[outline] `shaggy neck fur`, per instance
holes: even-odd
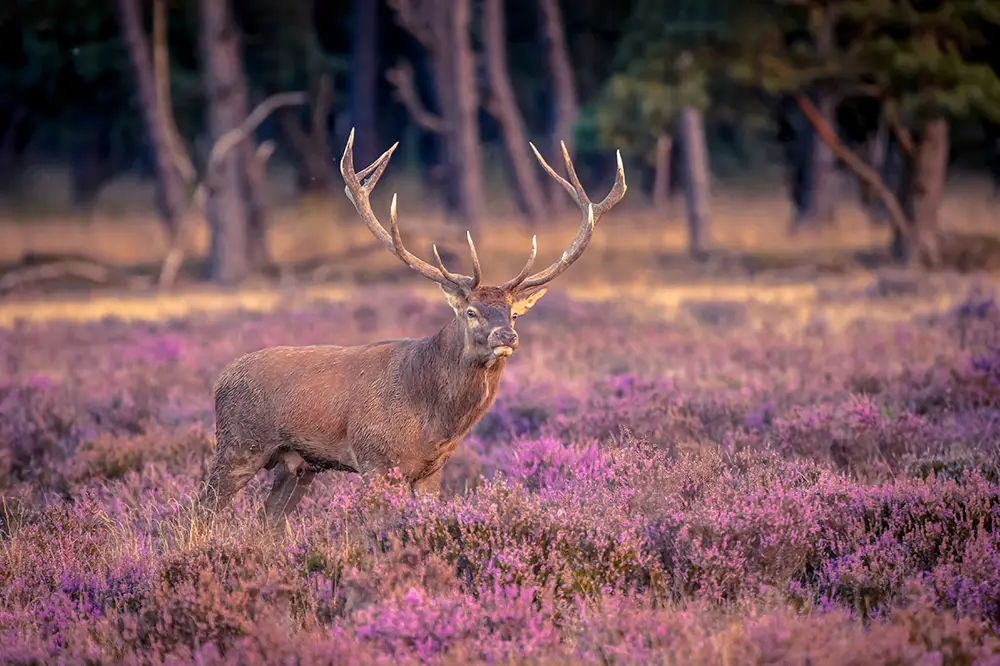
[[[478,358],[468,355],[462,330],[456,320],[454,318],[436,334],[419,342],[403,367],[403,382],[413,403],[424,410],[425,423],[437,423],[443,436],[459,437],[469,430],[492,405],[497,393],[497,389],[505,364],[505,358],[498,359],[487,369]]]

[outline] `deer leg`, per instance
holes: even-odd
[[[277,529],[284,519],[296,506],[305,494],[316,473],[305,461],[300,455],[294,452],[286,452],[277,467],[272,488],[263,508],[262,517],[272,528]]]
[[[229,504],[235,494],[248,483],[264,465],[268,458],[257,455],[245,455],[228,453],[234,448],[227,447],[221,450],[217,449],[206,486],[201,495],[201,501],[204,506],[216,512],[221,511]]]
[[[443,469],[439,469],[411,483],[411,487],[414,493],[424,495],[428,495],[437,499],[440,495]]]

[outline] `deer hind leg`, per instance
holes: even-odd
[[[262,516],[266,522],[275,530],[282,525],[285,517],[294,509],[305,494],[316,473],[297,452],[290,451],[282,454],[281,458],[276,467],[274,480],[271,491],[264,504]]]

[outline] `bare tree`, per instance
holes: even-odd
[[[503,0],[485,0],[483,19],[484,27],[483,40],[490,83],[490,96],[485,107],[497,121],[503,134],[510,161],[518,197],[524,211],[535,225],[545,220],[546,208],[542,186],[534,174],[531,159],[526,149],[527,137],[522,114],[518,107],[514,90],[510,80],[507,60],[506,35]]]
[[[171,133],[172,113],[164,114],[164,103],[169,104],[158,92],[149,42],[143,28],[143,21],[139,0],[118,0],[118,17],[138,90],[142,114],[153,151],[156,174],[158,208],[172,246],[180,230],[187,199],[185,179],[193,176],[193,167],[186,174],[184,168],[190,166],[190,161],[179,160]],[[155,11],[163,13],[162,0],[157,0]]]
[[[329,154],[329,136],[327,125],[333,102],[333,87],[328,74],[318,76],[312,96],[308,127],[303,128],[297,109],[285,108],[277,115],[284,135],[288,140],[299,159],[298,182],[300,191],[328,192],[334,177],[333,163]]]
[[[157,190],[173,194],[170,199],[160,199],[169,203],[170,221],[168,227],[169,249],[160,272],[159,283],[162,289],[172,285],[183,260],[184,223],[191,208],[205,211],[210,188],[214,186],[221,163],[236,147],[247,146],[251,155],[245,166],[246,179],[243,185],[254,192],[253,205],[265,205],[264,166],[273,149],[273,144],[267,142],[255,148],[246,141],[263,120],[276,109],[284,106],[304,103],[308,100],[303,93],[282,93],[266,99],[234,129],[221,136],[214,144],[200,179],[176,126],[170,95],[169,56],[166,37],[166,19],[165,0],[154,0],[152,50],[143,29],[138,0],[119,0],[120,17],[136,75],[148,131],[153,142],[159,179],[170,185]],[[187,189],[193,189],[193,196],[187,196]],[[253,263],[248,256],[247,264]]]
[[[357,152],[362,160],[366,161],[374,159],[378,143],[377,139],[379,56],[379,11],[380,3],[372,0],[353,0],[352,60],[351,77],[351,113],[353,124],[357,129]]]
[[[898,134],[906,151],[913,156],[912,182],[905,188],[908,192],[903,201],[886,183],[878,171],[842,142],[832,127],[808,98],[801,95],[797,97],[797,103],[816,130],[833,152],[840,159],[874,190],[885,205],[893,230],[893,250],[897,257],[913,263],[923,262],[932,267],[939,266],[941,261],[937,223],[948,154],[948,124],[944,119],[933,119],[925,122],[919,141],[915,143],[905,131]]]
[[[835,223],[837,190],[836,173],[836,159],[833,152],[818,133],[813,132],[814,145],[812,156],[810,209],[806,213],[813,223],[820,225],[829,225]],[[832,8],[825,8],[811,13],[817,51],[821,58],[831,59],[835,53],[835,27],[837,19]],[[834,92],[826,86],[819,86],[817,107],[826,122],[833,127],[836,122],[837,99]]]
[[[479,105],[474,65],[475,60],[470,39],[470,0],[389,0],[399,24],[419,41],[431,57],[437,113],[431,112],[421,103],[410,64],[403,61],[386,74],[395,88],[397,96],[417,123],[428,131],[436,133],[443,138],[447,158],[445,182],[453,186],[459,214],[471,228],[479,225],[485,211],[485,193],[483,181],[478,116]]]
[[[553,91],[555,99],[555,121],[551,136],[552,149],[555,150],[559,141],[566,141],[571,153],[574,148],[574,127],[579,115],[579,105],[573,69],[565,34],[558,0],[538,0],[542,15],[547,53],[548,65],[552,75]],[[564,206],[558,185],[553,185],[550,192],[549,203],[554,211]]]
[[[695,257],[700,257],[703,253],[710,212],[710,174],[703,116],[700,110],[690,106],[684,106],[680,114],[680,123],[683,149],[685,157],[685,189],[688,225],[689,229],[689,252]]]
[[[670,169],[673,138],[671,134],[664,132],[657,137],[656,147],[654,179],[652,197],[654,206],[660,213],[666,213],[670,197],[671,175]]]
[[[195,190],[190,203],[190,207],[204,212],[212,185],[219,173],[220,166],[233,150],[246,142],[261,123],[277,109],[285,106],[304,104],[309,100],[304,92],[287,92],[270,96],[255,108],[244,120],[241,125],[227,133],[214,143],[204,169],[202,177]],[[160,276],[160,287],[166,287],[172,285],[183,258],[183,245],[179,242],[172,246],[164,262]],[[253,179],[263,191],[267,189],[262,186],[266,176],[263,170],[274,148],[273,142],[266,141],[255,149],[251,166]],[[264,199],[266,194],[257,195]]]
[[[242,70],[242,63],[237,30],[232,17],[229,0],[199,0],[199,41],[208,108],[208,126],[210,139],[214,142],[240,125],[247,113],[247,92]],[[239,153],[233,152],[224,157],[218,167],[218,176],[209,191],[206,206],[206,212],[211,230],[210,274],[216,280],[226,285],[241,282],[250,273],[247,204],[245,197],[245,179]]]

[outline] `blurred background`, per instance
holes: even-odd
[[[371,199],[386,224],[390,198],[398,191],[401,231],[409,249],[427,258],[435,241],[452,270],[470,271],[464,231],[473,231],[489,282],[505,280],[520,268],[537,233],[541,266],[559,254],[576,231],[580,211],[534,160],[529,141],[563,174],[559,142],[564,141],[591,199],[601,200],[612,183],[619,149],[630,187],[624,201],[603,220],[588,252],[565,279],[579,284],[671,282],[780,273],[803,277],[895,266],[982,272],[1000,264],[1000,3],[992,0],[573,0],[6,0],[0,7],[0,298],[57,290],[198,288],[219,286],[420,280],[372,239],[345,196],[337,162],[353,127],[358,172],[396,141],[401,143]]]

